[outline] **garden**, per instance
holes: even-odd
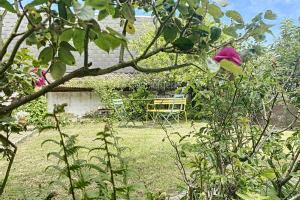
[[[141,1],[87,0],[83,1],[67,0],[35,0],[21,1],[0,0],[0,199],[48,200],[52,199],[93,200],[232,200],[300,200],[300,25],[292,19],[278,20],[278,15],[272,10],[259,11],[249,19],[244,17],[245,13],[233,9],[234,1],[222,0],[174,0]],[[280,28],[273,33],[273,23],[280,23]],[[49,94],[53,95],[57,103],[51,103]],[[79,116],[75,111],[86,112]],[[140,11],[145,17],[138,17]],[[270,43],[269,36],[274,36]]]

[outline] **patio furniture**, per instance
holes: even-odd
[[[183,94],[174,94],[174,96],[172,97],[177,98],[185,98],[185,95]]]
[[[131,114],[126,111],[124,104],[122,99],[112,99],[112,103],[115,111],[115,113],[120,122],[119,125],[119,127],[123,126],[127,127],[127,126],[131,121],[135,127],[135,123],[131,118]]]
[[[158,99],[154,99],[153,103],[147,105],[147,120],[149,115],[150,115],[154,123],[156,123],[160,118],[163,119],[162,125],[167,124],[171,125],[170,119],[171,120],[173,119],[179,123],[180,118],[180,114],[183,113],[185,117],[186,122],[187,120],[185,108],[186,106],[186,98],[160,98]]]

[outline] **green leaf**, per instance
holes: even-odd
[[[135,20],[135,14],[134,10],[130,4],[126,3],[124,3],[123,5],[122,3],[121,13],[125,19],[126,19],[133,24]]]
[[[276,176],[273,170],[271,169],[266,169],[262,170],[260,175],[266,178],[271,180],[275,178],[276,178]]]
[[[94,17],[94,11],[92,7],[88,5],[82,5],[76,1],[73,1],[73,5],[75,13],[78,17],[79,19],[87,21],[93,19]]]
[[[226,16],[239,23],[243,24],[244,22],[242,17],[239,12],[238,12],[234,10],[229,10],[226,12]]]
[[[108,6],[110,2],[107,0],[87,0],[86,3],[88,5],[96,9],[98,9],[102,10]]]
[[[75,29],[73,35],[73,43],[75,47],[79,52],[80,53],[82,53],[84,49],[84,45],[85,31],[81,29]]]
[[[98,39],[94,41],[97,46],[101,49],[107,52],[113,50],[118,47],[123,43],[125,43],[125,41],[119,38],[107,33],[104,32],[100,34]]]
[[[67,42],[64,41],[60,43],[60,47],[63,48],[64,48],[70,51],[76,51],[76,49],[71,45]]]
[[[220,38],[222,31],[220,28],[216,27],[212,26],[214,27],[211,27],[210,32],[210,38],[211,42],[215,42],[216,41]]]
[[[206,12],[206,9],[203,7],[199,7],[198,9],[197,7],[196,14],[197,14],[201,16],[204,16]]]
[[[190,39],[182,37],[181,37],[176,40],[175,41],[173,44],[174,46],[183,51],[186,51],[192,49],[194,45],[192,41]]]
[[[263,13],[260,13],[256,15],[252,20],[252,22],[257,22],[263,19],[262,18]]]
[[[210,32],[210,28],[208,26],[204,25],[199,25],[197,26],[192,28],[193,31],[201,35],[199,36],[201,37],[206,37],[208,36]]]
[[[57,59],[51,64],[50,69],[50,73],[51,75],[54,80],[58,80],[58,79],[62,78],[66,71],[66,64],[65,64],[61,61]]]
[[[58,158],[58,159],[63,161],[64,159],[63,155],[62,157],[58,152],[51,152],[47,154],[47,158],[48,160],[50,156],[52,156]]]
[[[99,48],[107,52],[108,54],[110,50],[110,46],[109,42],[102,37],[99,38],[94,41],[94,42]]]
[[[50,61],[52,60],[54,52],[53,53],[53,48],[49,46],[49,47],[44,48],[40,53],[38,59],[41,63],[46,64]]]
[[[99,22],[100,21],[106,18],[109,14],[107,10],[105,9],[100,11],[99,10],[98,17]]]
[[[184,4],[179,4],[178,7],[178,11],[184,16],[188,15],[189,13],[189,9],[187,8],[190,8],[186,5]]]
[[[0,0],[0,7],[1,7],[10,12],[15,13],[16,12],[13,6],[6,0]]]
[[[28,4],[25,6],[35,6],[43,4],[48,2],[48,0],[34,0],[32,1]]]
[[[109,34],[107,34],[106,39],[109,41],[110,45],[110,49],[113,50],[120,46],[123,42],[124,45],[125,43],[123,40],[113,36]]]
[[[63,32],[60,36],[60,41],[64,41],[68,42],[73,36],[73,29],[69,28],[71,29],[67,29],[63,31]]]
[[[300,172],[294,172],[290,173],[291,176],[294,177],[300,177]]]
[[[243,71],[241,67],[230,61],[224,59],[220,62],[220,66],[224,69],[236,75],[243,75]]]
[[[223,33],[227,35],[231,36],[235,38],[239,36],[238,35],[236,32],[236,28],[231,26],[232,27],[226,27],[223,29]]]
[[[177,36],[177,33],[178,29],[173,25],[168,25],[170,26],[166,26],[163,31],[163,36],[166,42],[171,42],[175,40]]]
[[[273,10],[267,10],[264,15],[264,17],[265,19],[274,20],[278,17],[277,16],[276,14],[271,11]]]
[[[223,13],[219,7],[213,4],[209,4],[208,7],[208,13],[215,18],[219,18],[223,16]]]
[[[271,27],[273,27],[273,25],[269,25],[264,23],[262,23],[252,31],[253,36],[254,35],[262,35],[266,33],[267,32],[269,32]]]
[[[58,4],[59,17],[63,18],[63,19],[67,20],[67,13],[66,6],[64,2],[65,1],[59,1]]]
[[[58,56],[62,62],[63,62],[68,65],[74,65],[75,63],[75,59],[71,52],[67,49],[62,47],[60,48],[59,48],[58,52]]]
[[[125,42],[126,40],[126,36],[125,38],[122,34],[110,27],[106,27],[106,28],[109,32],[111,35],[118,37],[124,40]]]
[[[228,0],[213,0],[216,2],[222,6],[222,7],[226,7],[229,3]]]
[[[42,148],[44,144],[49,143],[53,143],[59,145],[61,144],[57,141],[53,139],[46,139],[48,140],[44,140],[41,144],[41,146]]]

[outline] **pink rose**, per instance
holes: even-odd
[[[236,64],[240,66],[242,63],[241,57],[240,56],[238,52],[233,48],[229,47],[226,47],[222,49],[218,54],[213,57],[213,60],[217,61],[215,62],[220,62],[224,59],[228,60],[235,63]]]
[[[35,87],[41,87],[45,85],[46,85],[46,70],[42,70],[42,77],[41,75],[35,83]],[[37,74],[37,73],[39,69],[36,67],[31,70],[31,71],[36,74]]]

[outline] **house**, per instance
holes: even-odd
[[[66,109],[67,112],[80,116],[85,114],[96,109],[100,106],[104,106],[99,100],[98,96],[93,92],[92,88],[68,87],[60,87],[62,88],[57,88],[50,92],[46,94],[48,105],[48,109],[51,113],[54,104],[58,104],[67,103],[68,105]],[[92,67],[98,67],[105,68],[113,65],[119,63],[119,49],[114,50],[108,54],[108,53],[102,50],[97,47],[92,43],[90,43],[89,48],[89,61],[92,62]],[[145,27],[154,27],[153,18],[144,16],[142,17],[136,16],[135,26],[136,32],[134,35],[127,35],[128,40],[132,40],[137,38],[141,36],[147,28]],[[17,19],[16,15],[12,13],[7,13],[3,18],[2,27],[0,23],[0,35],[2,33],[2,39],[4,40],[8,37],[12,30],[14,26]],[[99,23],[101,28],[108,26],[116,30],[121,32],[120,22],[119,19],[114,19],[107,17]],[[83,66],[83,56],[76,53],[74,55],[76,59],[76,66],[69,66],[67,69],[67,73],[82,66]],[[124,74],[134,74],[134,68],[126,68],[115,72],[118,76]],[[38,56],[39,52],[35,47],[28,46],[24,43],[22,47],[30,49],[34,55]],[[22,23],[19,30],[21,32],[26,30],[27,23]],[[125,52],[124,59],[125,60],[130,56]],[[12,45],[8,47],[8,52],[12,50]],[[1,17],[0,22],[1,24]]]

